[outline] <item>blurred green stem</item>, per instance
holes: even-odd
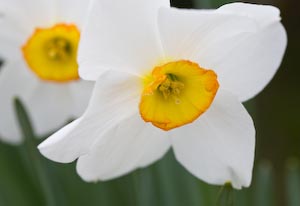
[[[140,196],[139,181],[139,173],[138,175],[139,171],[138,170],[134,171],[131,175],[133,184],[133,189],[134,189],[133,193],[134,203],[136,206],[141,205]]]
[[[226,183],[220,190],[217,201],[216,205],[219,206],[234,206],[234,191],[230,183]]]
[[[256,173],[254,180],[254,200],[255,206],[272,206],[276,204],[274,194],[274,187],[273,182],[274,184],[273,174],[273,170],[270,162],[269,162],[265,160],[259,163],[257,168]]]
[[[300,204],[300,170],[299,161],[296,159],[290,159],[287,164],[287,172],[286,187],[288,206],[299,206]]]
[[[20,128],[24,138],[24,145],[29,159],[32,167],[35,173],[34,177],[37,177],[39,181],[41,188],[43,192],[46,203],[47,206],[53,206],[57,205],[55,200],[55,196],[52,190],[51,184],[50,183],[48,179],[40,158],[40,155],[37,149],[37,147],[35,141],[35,136],[33,128],[31,124],[30,119],[23,104],[22,103],[17,97],[14,102],[15,111],[16,113]]]

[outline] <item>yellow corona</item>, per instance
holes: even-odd
[[[78,73],[77,54],[78,44],[80,37],[80,33],[78,29],[75,25],[71,24],[70,25],[64,24],[57,24],[52,27],[48,28],[37,28],[32,35],[27,41],[22,48],[23,55],[30,69],[41,79],[46,81],[59,82],[66,82],[79,79]]]
[[[161,66],[155,67],[150,75],[144,79],[144,90],[143,90],[139,107],[140,113],[144,121],[153,123],[151,124],[166,131],[192,122],[207,110],[211,104],[216,94],[219,87],[219,84],[217,80],[217,76],[214,71],[201,68],[198,64],[185,60],[180,60],[167,63]]]

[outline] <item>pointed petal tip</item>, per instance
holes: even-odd
[[[242,188],[246,188],[250,186],[252,178],[252,171],[247,174],[237,174],[234,170],[233,168],[230,169],[231,173],[231,179],[232,180],[228,181],[232,186],[234,189],[241,190]]]
[[[62,161],[62,158],[58,158],[53,152],[53,148],[52,147],[48,142],[46,139],[45,141],[44,141],[37,146],[37,148],[42,155],[46,158],[52,161],[62,163],[68,163],[71,161]]]

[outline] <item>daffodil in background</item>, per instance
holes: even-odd
[[[176,158],[190,173],[206,182],[221,185],[229,181],[235,188],[248,187],[251,181],[255,143],[255,129],[251,118],[241,103],[253,97],[267,85],[280,65],[286,46],[287,39],[285,30],[280,22],[280,12],[276,7],[238,3],[226,5],[216,10],[190,10],[171,8],[168,0],[133,0],[129,1],[107,0],[99,0],[93,2],[86,26],[82,33],[82,39],[79,50],[79,74],[84,79],[97,81],[93,94],[86,112],[79,118],[62,129],[38,146],[42,154],[52,160],[65,163],[78,159],[77,170],[80,176],[86,181],[107,180],[123,175],[137,168],[146,166],[160,159],[172,146]]]
[[[0,2],[1,17],[0,22],[0,55],[5,60],[3,68],[1,68],[0,79],[0,139],[6,142],[13,143],[18,143],[22,140],[21,136],[13,109],[13,101],[14,97],[18,97],[27,106],[32,119],[33,125],[38,135],[44,135],[59,128],[69,120],[82,114],[86,106],[91,92],[92,86],[91,82],[81,80],[78,74],[77,53],[78,46],[82,25],[88,10],[89,1],[83,0],[14,0],[10,1],[2,0]]]

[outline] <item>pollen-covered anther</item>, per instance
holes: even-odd
[[[70,58],[72,54],[71,48],[71,44],[68,39],[63,38],[55,37],[57,38],[50,39],[46,44],[46,51],[49,58],[50,59],[54,61],[65,61],[69,58]]]
[[[192,122],[208,109],[212,102],[215,96],[219,86],[217,79],[217,75],[211,70],[202,69],[198,64],[185,60],[181,60],[168,63],[154,68],[149,78],[145,78],[144,86],[144,90],[142,94],[139,108],[141,116],[145,122],[150,122],[155,126],[164,130],[169,130]]]
[[[180,94],[183,89],[184,89],[184,85],[182,82],[178,81],[175,75],[171,74],[167,74],[165,79],[158,87],[158,89],[163,95],[166,100],[173,99],[177,105],[178,104],[180,103]]]

